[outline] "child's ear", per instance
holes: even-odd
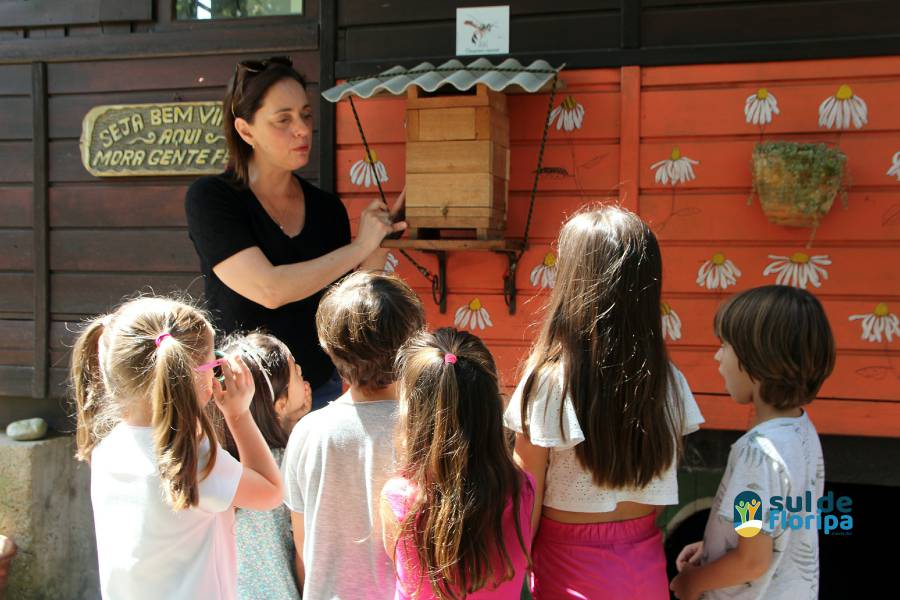
[[[283,417],[286,413],[287,401],[287,395],[283,395],[276,399],[274,403],[274,408],[276,413],[279,417]]]

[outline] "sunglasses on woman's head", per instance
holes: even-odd
[[[224,383],[224,374],[221,365],[227,361],[226,355],[221,350],[215,350],[214,354],[216,358],[215,360],[202,364],[194,368],[194,371],[201,372],[212,370],[214,376],[220,383]]]
[[[235,77],[234,92],[232,96],[232,114],[236,119],[235,108],[235,100],[242,96],[245,82],[250,77],[264,71],[274,65],[292,67],[292,58],[285,56],[276,56],[263,60],[247,60],[239,62],[236,66],[235,71]]]

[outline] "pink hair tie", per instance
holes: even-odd
[[[444,357],[444,363],[447,364],[456,364],[457,362],[457,356],[451,353],[446,353]]]
[[[173,339],[170,333],[163,333],[161,334],[155,338],[155,343],[156,347],[159,347],[163,342],[166,338],[171,338]]]

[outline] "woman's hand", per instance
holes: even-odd
[[[225,381],[225,388],[217,379],[213,379],[213,398],[226,420],[238,418],[248,412],[255,391],[255,387],[251,373],[239,355],[232,355],[221,365]]]
[[[359,227],[354,243],[360,246],[366,255],[371,254],[381,243],[385,236],[392,232],[404,230],[407,226],[405,222],[392,223],[390,214],[387,205],[379,200],[375,200],[361,213]],[[402,194],[398,201],[402,200]]]

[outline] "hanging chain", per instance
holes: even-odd
[[[520,260],[527,248],[529,239],[530,229],[536,197],[539,180],[542,172],[542,163],[548,135],[551,115],[554,105],[558,76],[558,72],[555,72],[553,79],[549,98],[547,114],[545,119],[534,179],[530,197],[530,202],[527,216],[522,248],[519,252],[516,258],[516,263]]]

